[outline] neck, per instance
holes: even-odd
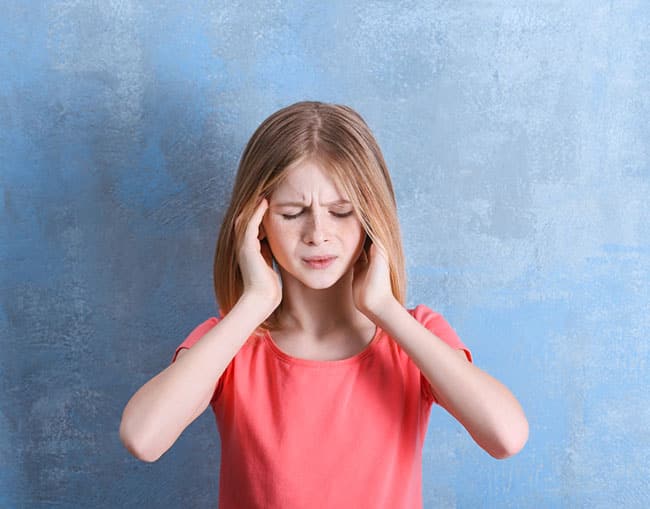
[[[283,296],[278,315],[280,327],[286,330],[299,331],[309,336],[322,337],[332,331],[339,330],[343,327],[354,327],[368,325],[369,318],[359,311],[354,304],[351,281],[353,272],[348,271],[332,287],[325,289],[311,289],[291,277],[287,278],[283,277]]]

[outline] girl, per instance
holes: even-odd
[[[120,439],[131,453],[143,461],[155,461],[170,448],[184,429],[210,405],[214,411],[221,440],[219,508],[422,508],[421,485],[422,448],[433,403],[441,405],[465,427],[476,443],[493,457],[501,459],[517,453],[528,439],[528,423],[519,403],[506,387],[473,364],[471,353],[442,316],[423,304],[405,309],[406,277],[395,198],[389,173],[378,145],[363,118],[349,107],[306,100],[283,108],[266,119],[253,134],[242,155],[231,200],[220,231],[214,263],[214,285],[221,313],[197,326],[177,348],[169,366],[141,387],[125,406],[120,427]]]

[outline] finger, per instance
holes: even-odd
[[[377,253],[378,252],[384,259],[388,260],[388,255],[387,257],[386,250],[380,245],[375,245],[373,242],[373,246],[370,247],[373,248],[377,251],[374,252]]]
[[[256,212],[263,215],[266,210],[269,206],[269,202],[266,198],[262,198],[262,200],[258,203]]]
[[[249,226],[250,230],[256,231],[256,238],[260,239],[259,238],[260,234],[259,229],[260,224],[265,212],[268,207],[268,203],[266,199],[262,199],[255,209],[253,213],[249,222]]]
[[[261,220],[268,207],[268,202],[264,197],[257,206],[254,213],[252,217],[259,223]]]

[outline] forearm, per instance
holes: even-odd
[[[528,424],[524,413],[519,403],[510,391],[500,382],[468,361],[454,349],[423,326],[398,302],[398,301],[394,300],[382,307],[381,313],[372,314],[371,319],[397,341],[429,381],[434,389],[439,403],[451,413],[467,430],[476,442],[491,455],[497,458],[505,458],[518,452],[526,442],[528,435]]]
[[[241,299],[234,308],[214,327],[181,356],[141,387],[131,398],[124,409],[120,426],[120,437],[125,446],[136,456],[146,461],[154,461],[169,449],[188,425],[208,393],[212,393],[219,378],[227,366],[246,340],[264,318],[259,316],[254,304]]]

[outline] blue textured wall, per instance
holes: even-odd
[[[395,182],[410,279],[409,307],[422,302],[443,313],[474,353],[476,364],[506,384],[520,400],[530,421],[530,440],[521,454],[504,461],[494,460],[477,446],[459,423],[439,407],[433,408],[424,454],[424,507],[646,507],[650,496],[649,296],[650,256],[650,4],[642,1],[360,2],[147,2],[66,1],[2,2],[0,18],[0,251],[2,272],[0,386],[0,507],[216,507],[220,443],[211,411],[204,413],[156,464],[134,460],[119,442],[118,429],[122,409],[134,391],[168,364],[174,349],[195,325],[216,313],[211,278],[214,245],[241,151],[256,126],[273,111],[297,100],[314,99],[350,104],[364,116],[379,139]]]

